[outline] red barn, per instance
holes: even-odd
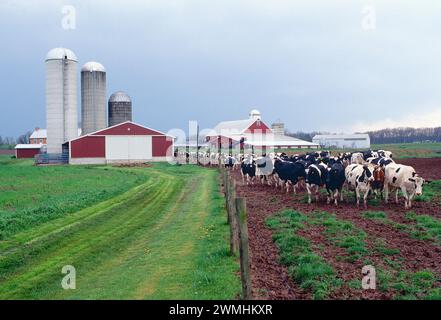
[[[206,137],[207,142],[212,148],[217,149],[220,147],[232,149],[239,147],[246,148],[255,148],[263,150],[274,148],[276,149],[283,148],[319,148],[318,144],[305,141],[275,132],[262,120],[260,112],[257,110],[252,110],[249,114],[249,118],[244,120],[226,121],[220,122]]]
[[[34,158],[35,155],[39,154],[41,149],[43,146],[43,144],[17,144],[15,147],[15,154],[16,158]]]
[[[173,156],[173,137],[164,133],[129,121],[88,134],[72,140],[68,142],[69,152],[69,164],[98,164],[158,161],[167,161],[167,158]]]

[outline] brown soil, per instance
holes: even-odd
[[[405,159],[401,159],[397,160],[398,163],[413,166],[417,173],[421,176],[426,179],[439,180],[441,179],[441,157],[439,158],[423,158]]]
[[[357,209],[351,198],[351,204],[346,201],[338,206],[326,205],[326,197],[322,195],[319,203],[307,204],[304,199],[306,193],[301,191],[298,195],[288,194],[284,191],[276,190],[272,187],[258,184],[251,186],[243,185],[238,171],[233,174],[236,180],[237,195],[246,198],[247,202],[251,271],[251,275],[254,297],[258,299],[311,299],[310,293],[302,290],[290,278],[286,268],[278,262],[278,250],[272,239],[272,232],[265,225],[266,218],[284,209],[290,208],[308,214],[318,210],[336,214],[338,218],[350,221],[358,228],[363,230],[368,234],[367,243],[368,249],[372,249],[379,238],[383,239],[389,248],[399,249],[401,253],[391,256],[386,256],[380,253],[370,254],[369,259],[374,266],[385,269],[384,257],[401,264],[402,270],[415,271],[426,269],[432,270],[441,280],[441,248],[432,242],[415,239],[392,226],[379,221],[367,219],[362,216],[363,209]],[[337,258],[345,255],[344,250],[334,246],[323,236],[319,227],[315,227],[299,232],[314,244],[319,244],[325,249],[316,251],[327,260],[334,268],[340,278],[346,281],[362,278],[361,271],[364,264],[364,259],[360,259],[354,263]],[[362,290],[352,289],[345,285],[331,294],[330,299],[391,299],[394,293],[390,291],[382,292],[378,290]],[[408,159],[399,162],[408,165],[412,165],[421,176],[431,179],[441,179],[441,158],[439,159]],[[398,205],[394,203],[386,204],[382,203],[367,209],[387,212],[389,219],[399,223],[410,224],[414,223],[405,218],[404,203]],[[412,210],[417,214],[427,214],[441,219],[441,208],[437,203],[414,202]]]

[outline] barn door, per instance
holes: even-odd
[[[143,161],[152,159],[152,136],[106,136],[106,159],[112,161],[122,161],[139,160]]]

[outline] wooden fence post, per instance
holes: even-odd
[[[232,214],[231,210],[231,206],[230,204],[232,200],[230,196],[231,192],[230,191],[230,187],[228,171],[224,168],[220,170],[223,170],[224,184],[224,189],[226,202],[227,218],[228,223],[230,226],[230,230],[231,228],[231,214]]]
[[[227,196],[226,196],[228,216],[228,221],[230,225],[230,251],[231,255],[235,255],[237,252],[239,247],[238,234],[238,228],[236,216],[235,195],[235,186],[234,182],[231,178],[231,175],[229,171],[227,171]]]
[[[243,299],[248,300],[252,299],[252,292],[250,274],[249,256],[248,247],[248,235],[247,222],[246,203],[244,198],[235,198],[236,216],[236,220],[238,224],[239,228],[239,239],[240,265],[241,273],[242,287]]]

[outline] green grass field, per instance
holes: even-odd
[[[30,161],[13,161],[2,158],[0,162],[0,225],[2,237],[0,241],[0,299],[230,299],[239,296],[240,286],[237,258],[228,254],[228,229],[223,199],[218,189],[217,171],[191,166],[176,167],[164,164],[156,164],[150,168],[123,168],[80,166],[34,167]],[[76,268],[76,290],[65,290],[61,288],[62,268],[67,264]]]

